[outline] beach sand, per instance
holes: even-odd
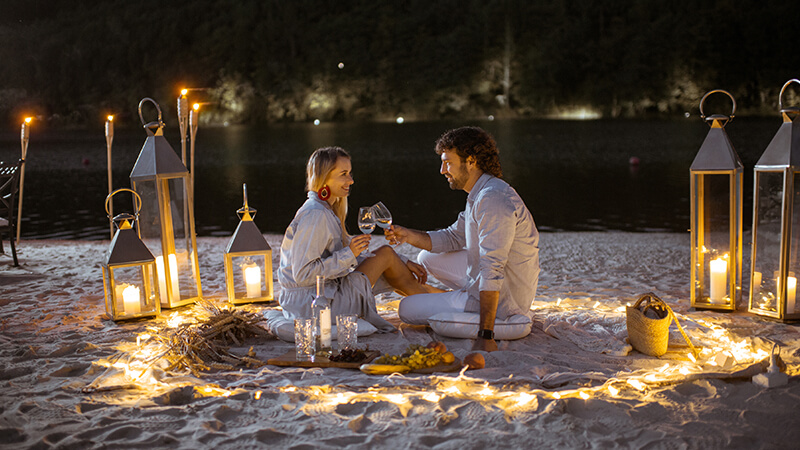
[[[694,311],[689,304],[689,234],[558,232],[541,234],[541,272],[532,333],[521,340],[499,342],[500,351],[485,354],[486,368],[462,372],[377,376],[350,369],[264,366],[191,375],[166,372],[158,362],[145,371],[134,370],[155,340],[144,340],[142,334],[169,333],[176,320],[195,320],[203,311],[198,305],[166,310],[158,318],[116,323],[105,317],[100,263],[109,242],[23,241],[19,247],[21,267],[13,268],[9,255],[0,255],[0,448],[341,448],[709,448],[790,448],[800,442],[799,386],[800,334],[798,328],[746,314],[745,298],[736,313]],[[704,350],[696,363],[688,359],[689,349],[674,324],[670,328],[670,350],[662,358],[647,357],[628,346],[624,306],[650,291],[668,302],[694,344]],[[472,341],[442,338],[426,327],[400,326],[399,332],[361,337],[358,344],[387,353],[400,353],[408,344],[442,340],[459,359],[469,354]],[[203,294],[212,301],[221,302],[225,294],[223,254],[228,238],[198,238]],[[787,385],[766,389],[751,383],[751,376],[763,371],[773,344],[777,342],[790,379]],[[266,361],[292,350],[294,345],[271,337],[251,340],[230,352],[244,354],[252,347],[258,359]],[[399,325],[396,312],[398,296],[380,300],[379,309],[386,318]],[[280,235],[266,236],[273,249],[273,267],[277,269]],[[278,305],[254,304],[239,307],[259,314]],[[413,257],[417,251],[401,245],[400,252]],[[375,236],[374,246],[381,245],[382,236]]]

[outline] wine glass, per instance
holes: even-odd
[[[381,201],[372,206],[374,213],[374,220],[378,226],[384,229],[389,229],[392,224],[392,216],[388,209]]]
[[[358,215],[358,224],[359,228],[363,234],[371,234],[374,230],[376,224],[372,207],[360,207]]]
[[[374,211],[372,207],[360,207],[358,215],[358,226],[363,234],[370,234],[374,231],[376,223],[374,216]],[[368,251],[363,253],[367,258],[375,255]]]

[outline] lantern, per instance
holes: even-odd
[[[226,249],[225,256],[225,266],[226,282],[229,301],[235,304],[253,302],[273,301],[272,256],[271,248],[253,221],[256,211],[248,206],[246,183],[243,187],[244,197],[244,206],[237,211],[240,221]]]
[[[156,102],[146,97],[139,104],[139,116],[148,135],[130,175],[133,190],[141,196],[142,208],[139,217],[139,230],[141,238],[153,253],[156,260],[161,306],[165,308],[172,308],[195,302],[202,296],[194,226],[192,193],[188,171],[163,135],[163,124],[160,108]],[[142,114],[142,107],[145,101],[151,101],[158,111],[158,121],[145,124]]]
[[[800,84],[800,80],[793,79],[785,83],[779,94],[779,108],[784,121],[755,166],[754,205],[752,234],[753,238],[749,311],[758,314],[785,321],[800,319],[800,311],[796,296],[797,280],[800,275],[800,107],[784,108],[782,99],[785,89],[792,83]]]
[[[130,189],[118,189],[107,196],[106,203],[106,211],[111,222],[115,224],[117,229],[102,264],[105,300],[107,314],[115,321],[142,317],[155,316],[160,313],[160,302],[158,290],[155,258],[138,236],[137,231],[133,228],[141,208],[141,197]],[[134,215],[122,213],[112,218],[110,206],[113,195],[123,191],[131,192],[134,198]]]
[[[742,259],[742,194],[743,166],[723,128],[734,118],[736,104],[731,94],[722,90],[713,90],[704,95],[700,103],[700,113],[709,125],[710,129],[690,168],[691,234],[691,306],[702,309],[735,310],[737,300],[741,299]],[[703,110],[703,104],[708,96],[719,92],[727,94],[734,105],[730,116],[716,114],[706,117]]]

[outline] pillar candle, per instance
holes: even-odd
[[[126,285],[122,291],[123,305],[125,314],[136,314],[141,312],[140,297],[140,289],[133,285]]]
[[[175,254],[169,254],[168,258],[171,283],[171,288],[174,302],[180,300],[180,293],[178,276],[177,259]],[[163,255],[156,258],[156,263],[159,282],[160,297],[162,303],[168,303],[166,276],[164,265]]]
[[[262,293],[261,286],[261,270],[256,263],[251,263],[242,265],[247,292],[246,297],[249,298],[260,298]]]
[[[709,301],[712,303],[724,303],[724,299],[727,291],[727,261],[722,258],[717,258],[717,259],[710,261],[710,297]]]
[[[795,312],[797,279],[798,278],[789,276],[787,279],[787,288],[786,311],[787,314],[791,314]]]

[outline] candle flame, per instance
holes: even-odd
[[[113,121],[114,117],[113,115],[108,115],[107,118],[108,121],[111,122]]]
[[[181,96],[186,96],[188,92],[188,89],[184,88],[182,89],[181,90]]]
[[[31,123],[31,122],[33,118],[31,117],[25,117],[24,122],[27,124]]]
[[[195,103],[193,104],[193,108],[195,111],[199,111],[201,105],[199,104],[201,103]]]

